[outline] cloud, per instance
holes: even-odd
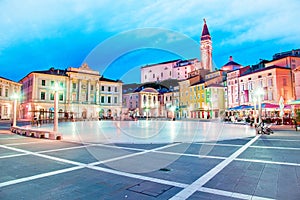
[[[212,0],[190,1],[186,0],[162,1],[132,1],[134,0],[113,2],[112,0],[90,1],[78,0],[69,0],[61,1],[45,0],[41,1],[35,0],[25,0],[21,2],[17,0],[0,1],[1,12],[0,15],[1,19],[0,26],[0,30],[5,30],[0,33],[0,46],[7,46],[12,45],[17,42],[35,39],[41,39],[55,37],[62,37],[72,31],[75,33],[79,31],[87,34],[103,30],[109,32],[116,33],[137,28],[153,27],[157,28],[159,27],[181,32],[192,37],[200,36],[202,27],[202,19],[207,18],[208,23],[211,33],[217,32],[224,32],[229,33],[223,38],[222,44],[238,44],[247,41],[253,41],[293,36],[294,41],[296,33],[299,33],[300,26],[296,21],[300,5],[297,0],[284,1],[282,0],[267,0],[254,2],[251,0],[229,0],[225,1],[221,0]]]

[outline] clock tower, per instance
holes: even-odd
[[[207,69],[211,72],[213,71],[212,60],[212,43],[210,34],[208,30],[208,28],[206,24],[206,20],[204,18],[204,23],[202,33],[200,42],[201,58],[201,62],[203,69]]]

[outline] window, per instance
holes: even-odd
[[[105,91],[105,90],[104,86],[101,86],[101,91]]]
[[[63,82],[60,82],[59,84],[62,89],[64,85]]]
[[[283,86],[287,86],[287,82],[286,78],[283,78]]]
[[[170,70],[170,77],[172,75]]]
[[[111,96],[108,96],[107,101],[107,103],[111,103]]]
[[[54,87],[54,81],[51,81],[51,86]]]
[[[54,93],[51,93],[50,96],[50,100],[54,100]]]
[[[273,79],[268,79],[268,86],[273,86]]]
[[[46,85],[46,81],[44,80],[42,80],[42,86],[45,86]]]
[[[273,92],[272,91],[268,91],[268,100],[273,100]]]
[[[115,92],[118,92],[118,87],[115,87]]]
[[[153,74],[153,78],[155,78],[155,74]]]
[[[41,100],[45,100],[45,92],[41,92],[40,97]]]
[[[73,89],[76,89],[76,83],[73,83],[72,86]]]
[[[114,103],[117,104],[118,102],[118,98],[116,97],[114,97]]]
[[[0,96],[2,96],[2,87],[0,87]]]
[[[145,75],[145,79],[147,79],[147,75]]]
[[[161,77],[163,77],[163,72],[161,72]]]
[[[105,97],[103,96],[101,96],[101,103],[105,103]]]
[[[59,96],[59,101],[63,101],[63,93],[60,93]]]
[[[94,86],[92,84],[91,86],[91,90],[94,90]]]
[[[8,97],[8,89],[6,87],[5,92],[5,97]]]
[[[109,93],[111,91],[111,87],[109,85],[108,90]]]
[[[72,101],[76,101],[77,97],[75,93],[73,93],[72,96]]]

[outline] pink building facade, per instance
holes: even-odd
[[[295,99],[300,99],[300,65],[293,70],[295,82]]]
[[[294,99],[294,95],[293,84],[291,73],[291,69],[283,67],[277,66],[271,66],[263,69],[248,73],[241,73],[241,70],[232,71],[227,74],[228,106],[230,108],[241,105],[254,105],[257,101],[257,90],[263,90],[262,99],[262,103],[267,103],[278,104],[281,97],[283,97],[285,104],[289,101]]]

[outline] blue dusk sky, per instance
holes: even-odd
[[[262,0],[258,1],[248,0],[175,0],[170,1],[162,0],[129,0],[125,1],[99,0],[0,0],[0,76],[16,81],[20,80],[32,71],[46,70],[52,67],[63,69],[70,67],[78,67],[85,62],[94,70],[100,71],[105,77],[113,79],[122,79],[125,83],[140,82],[139,70],[141,66],[177,59],[183,59],[200,58],[199,42],[203,24],[203,18],[205,18],[212,38],[213,46],[213,60],[215,67],[219,68],[227,62],[230,55],[235,61],[245,66],[258,63],[260,59],[271,60],[274,53],[300,48],[300,23],[299,18],[300,0]]]

